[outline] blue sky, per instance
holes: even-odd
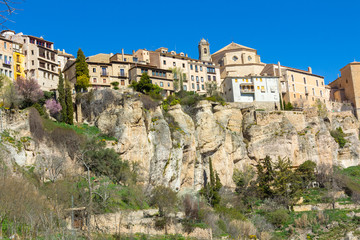
[[[7,22],[4,27],[31,35],[42,36],[46,39],[55,42],[55,48],[64,49],[74,55],[80,46],[87,56],[99,53],[118,53],[124,47],[126,54],[143,47],[152,51],[162,46],[167,47],[171,50],[188,53],[190,57],[197,58],[198,54],[197,45],[200,39],[204,38],[209,40],[211,52],[215,52],[233,41],[240,44],[257,49],[262,61],[266,63],[276,63],[280,61],[282,65],[303,69],[312,66],[313,73],[325,76],[326,83],[336,79],[339,69],[355,59],[360,62],[360,28],[359,19],[360,1],[352,0],[332,1],[315,0],[271,1],[240,1],[187,1],[165,1],[81,0],[26,0],[16,7],[22,9],[10,17],[14,22]]]

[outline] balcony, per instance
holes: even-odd
[[[11,66],[11,61],[7,60],[4,60],[3,63],[3,65]]]
[[[126,73],[120,73],[122,72],[118,73],[118,76],[121,77],[128,77]]]
[[[101,75],[101,77],[108,77],[109,76],[108,72],[102,72]]]
[[[244,88],[246,89],[240,89],[240,92],[243,93],[255,93],[255,91],[252,87],[252,89],[248,89]]]

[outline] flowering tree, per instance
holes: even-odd
[[[32,79],[34,78],[28,79],[21,78],[16,80],[15,85],[16,88],[19,94],[19,95],[23,101],[23,108],[28,107],[35,103],[41,98],[45,95],[44,94],[42,90],[41,91],[40,86],[37,81],[38,80]]]
[[[46,109],[48,109],[52,117],[53,116],[54,116],[58,114],[62,109],[61,105],[56,100],[52,99],[48,99],[47,101],[46,99],[45,105]]]

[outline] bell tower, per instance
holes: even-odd
[[[204,61],[211,61],[210,49],[208,41],[204,40],[206,39],[201,39],[201,41],[200,41],[198,46],[199,52],[199,60]]]

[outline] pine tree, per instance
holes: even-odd
[[[263,199],[268,198],[273,196],[273,192],[271,188],[274,178],[274,173],[273,171],[271,158],[268,156],[266,156],[265,159],[260,160],[258,164],[256,166],[258,178],[257,176],[258,188],[258,190],[260,194]]]
[[[73,125],[73,114],[74,112],[73,107],[72,96],[70,83],[67,81],[66,80],[65,87],[65,98],[66,102],[67,116],[67,123],[71,125]]]
[[[77,53],[76,66],[75,65],[76,71],[76,83],[75,88],[77,92],[80,92],[82,89],[86,91],[87,89],[90,85],[89,78],[90,80],[88,65],[86,61],[86,58],[82,50],[81,51],[80,47]]]
[[[57,89],[59,94],[58,98],[58,102],[59,102],[62,108],[61,112],[61,122],[67,122],[67,110],[65,98],[65,92],[64,81],[62,73],[60,72],[59,78],[58,89]]]
[[[209,168],[210,182],[207,183],[205,187],[200,190],[200,194],[203,195],[211,206],[214,206],[219,204],[221,199],[219,192],[222,186],[220,179],[216,171],[214,172],[212,164],[212,160],[210,158],[209,163]]]

